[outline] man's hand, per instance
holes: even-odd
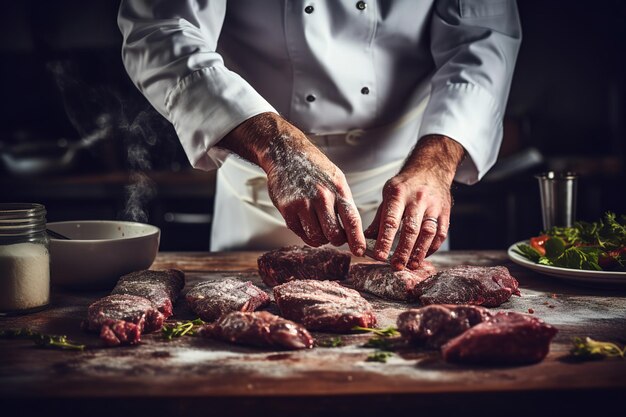
[[[464,150],[460,144],[444,136],[430,135],[421,139],[405,163],[399,174],[388,180],[383,189],[383,200],[372,223],[365,232],[365,236],[377,239],[374,251],[376,258],[383,261],[387,259],[396,234],[400,232],[399,242],[391,261],[392,268],[400,270],[407,266],[411,269],[418,268],[423,259],[436,251],[441,245],[447,236],[452,199],[450,189],[457,167],[464,155]]]
[[[320,150],[311,143],[301,131],[277,115],[270,113],[264,113],[249,119],[236,128],[220,141],[219,145],[260,166],[267,174],[269,195],[286,222],[287,226],[309,245],[316,247],[330,242],[337,247],[347,242],[353,254],[361,257],[365,250],[365,241],[360,218],[344,175]]]

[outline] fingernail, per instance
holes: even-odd
[[[355,254],[357,255],[355,256],[361,257],[363,256],[365,252],[365,248],[364,247],[361,247],[357,248]]]
[[[393,269],[397,271],[402,271],[405,267],[405,265],[399,262],[393,262],[392,265]]]
[[[419,268],[419,264],[417,262],[413,261],[408,264],[408,265],[410,269],[415,269]]]

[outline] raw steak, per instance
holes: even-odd
[[[198,315],[202,320],[209,321],[214,321],[224,314],[236,311],[250,312],[269,304],[270,300],[268,295],[249,281],[245,282],[234,279],[227,278],[222,280],[205,282],[198,284],[189,291],[186,295],[186,299],[192,311]]]
[[[436,304],[463,304],[482,305],[488,307],[496,307],[507,301],[513,294],[520,296],[517,280],[511,276],[507,268],[500,266],[493,267],[459,266],[442,271],[426,279],[415,287],[415,294],[423,305]]]
[[[290,281],[310,279],[321,280],[342,280],[347,277],[351,258],[349,254],[330,248],[313,248],[306,246],[290,246],[268,252],[259,257],[257,262],[260,276],[265,284],[271,287]]]
[[[383,298],[404,301],[412,301],[415,299],[413,290],[417,284],[423,281],[430,276],[436,273],[435,267],[429,261],[423,261],[419,269],[413,271],[406,269],[399,271],[394,271],[389,264],[356,264],[351,266],[349,277],[351,284],[358,290],[369,292]]]
[[[143,270],[135,272],[122,276],[113,290],[111,294],[125,294],[143,297],[151,301],[156,308],[164,315],[166,319],[172,315],[173,311],[173,304],[176,302],[185,283],[184,274],[181,270],[169,269],[162,271]]]
[[[527,364],[539,362],[548,354],[550,342],[558,330],[533,316],[511,312],[499,312],[488,320],[473,327],[442,346],[442,353],[445,360],[449,362],[481,364]]]
[[[335,281],[296,280],[274,287],[274,297],[282,315],[286,318],[303,324],[307,329],[340,333],[349,332],[354,326],[373,327],[377,322],[371,306],[357,291],[344,287]]]
[[[301,325],[262,310],[261,312],[232,312],[222,316],[215,324],[206,326],[202,331],[202,336],[214,337],[232,343],[265,347],[275,347],[292,350],[313,348],[314,340],[307,330]]]
[[[139,342],[141,333],[158,330],[163,326],[164,317],[147,298],[131,295],[114,294],[100,299],[89,306],[87,322],[83,326],[89,331],[99,331],[104,342],[109,345],[132,344]]]
[[[457,336],[491,316],[487,309],[480,307],[468,305],[431,305],[422,308],[409,310],[400,314],[397,319],[397,328],[404,337],[412,343],[430,348],[438,348],[451,339]]]
[[[121,320],[105,320],[101,327],[100,338],[107,346],[129,345],[138,344],[141,340],[141,333],[140,326],[134,323]]]

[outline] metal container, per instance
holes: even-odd
[[[576,218],[577,178],[577,174],[569,172],[560,173],[550,171],[534,176],[538,179],[540,192],[543,226],[545,232],[555,226],[560,227],[571,227]]]

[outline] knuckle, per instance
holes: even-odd
[[[430,227],[423,227],[421,230],[420,234],[424,237],[427,238],[431,238],[435,236],[437,232],[436,231],[436,230]]]
[[[419,227],[414,220],[410,219],[411,220],[406,220],[404,221],[402,226],[403,230],[404,233],[408,235],[414,235],[418,234],[420,229]]]
[[[315,199],[320,205],[325,206],[332,201],[332,195],[330,191],[326,188],[324,187],[318,187],[315,195]]]
[[[436,235],[437,238],[443,240],[445,240],[447,236],[447,232],[445,231],[439,231]]]
[[[399,196],[402,192],[403,188],[402,184],[392,179],[388,181],[385,185],[383,189],[383,194],[389,197],[395,197]]]
[[[387,218],[382,222],[384,230],[392,229],[396,229],[400,226],[399,225],[398,221],[394,218]]]

